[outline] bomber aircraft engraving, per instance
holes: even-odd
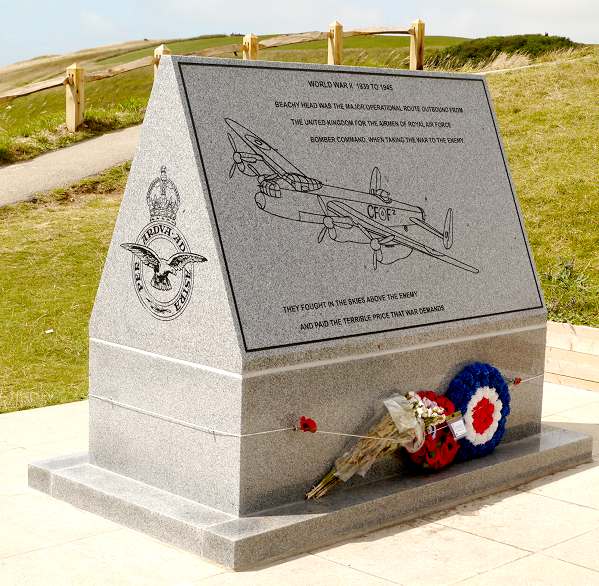
[[[377,166],[372,169],[368,191],[325,184],[318,179],[308,176],[294,165],[263,139],[236,121],[226,117],[225,121],[233,134],[227,133],[233,152],[233,162],[229,171],[229,178],[233,177],[236,170],[247,176],[257,178],[258,189],[254,198],[259,209],[278,217],[322,226],[317,237],[318,244],[327,236],[333,241],[341,243],[348,242],[368,245],[372,252],[372,261],[375,271],[379,264],[390,265],[409,256],[415,251],[472,273],[479,273],[478,269],[444,252],[434,248],[413,235],[415,229],[431,234],[442,242],[444,250],[450,250],[453,244],[453,209],[449,208],[446,213],[443,230],[436,228],[427,222],[425,212],[422,207],[399,201],[391,197],[390,193],[381,187],[381,173]],[[243,150],[238,149],[238,140],[243,143]]]

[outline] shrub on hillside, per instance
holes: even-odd
[[[496,56],[501,53],[509,55],[520,54],[535,58],[546,53],[558,50],[570,49],[579,46],[566,37],[548,36],[537,34],[528,34],[530,35],[493,36],[471,40],[447,47],[437,52],[430,57],[427,64],[434,67],[449,62],[459,67],[469,63],[473,65],[489,62]]]

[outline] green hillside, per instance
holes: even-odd
[[[592,56],[564,63],[487,76],[489,82],[514,180],[523,210],[529,237],[541,279],[549,314],[552,320],[599,327],[599,109],[595,106],[599,92],[599,47]]]
[[[99,69],[97,62],[105,58],[117,58],[121,55],[129,54],[136,50],[144,47],[152,48],[162,41],[133,41],[130,42],[82,50],[72,53],[61,55],[42,56],[0,68],[0,93],[13,88],[54,77],[64,72],[66,67],[76,61],[84,64],[90,70]]]

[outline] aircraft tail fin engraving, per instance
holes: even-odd
[[[451,249],[453,242],[453,211],[451,207],[447,211],[444,225],[443,238],[443,244],[446,249]]]
[[[389,192],[381,188],[381,174],[379,168],[375,166],[372,171],[369,189],[369,193],[379,198],[386,203],[390,203],[393,201],[389,196]]]

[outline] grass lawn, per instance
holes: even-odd
[[[83,181],[75,188],[58,190],[34,203],[26,203],[0,208],[0,255],[3,264],[0,279],[0,412],[67,402],[84,398],[87,394],[87,326],[97,286],[129,168],[128,164],[111,170],[96,179]]]
[[[87,323],[128,170],[125,165],[73,187],[44,196],[39,201],[0,208],[0,252],[3,263],[0,276],[0,412],[83,399],[87,393]],[[599,90],[599,51],[593,58],[489,76],[489,81],[516,186],[541,279],[551,319],[599,327],[599,137],[599,114],[594,106]]]

